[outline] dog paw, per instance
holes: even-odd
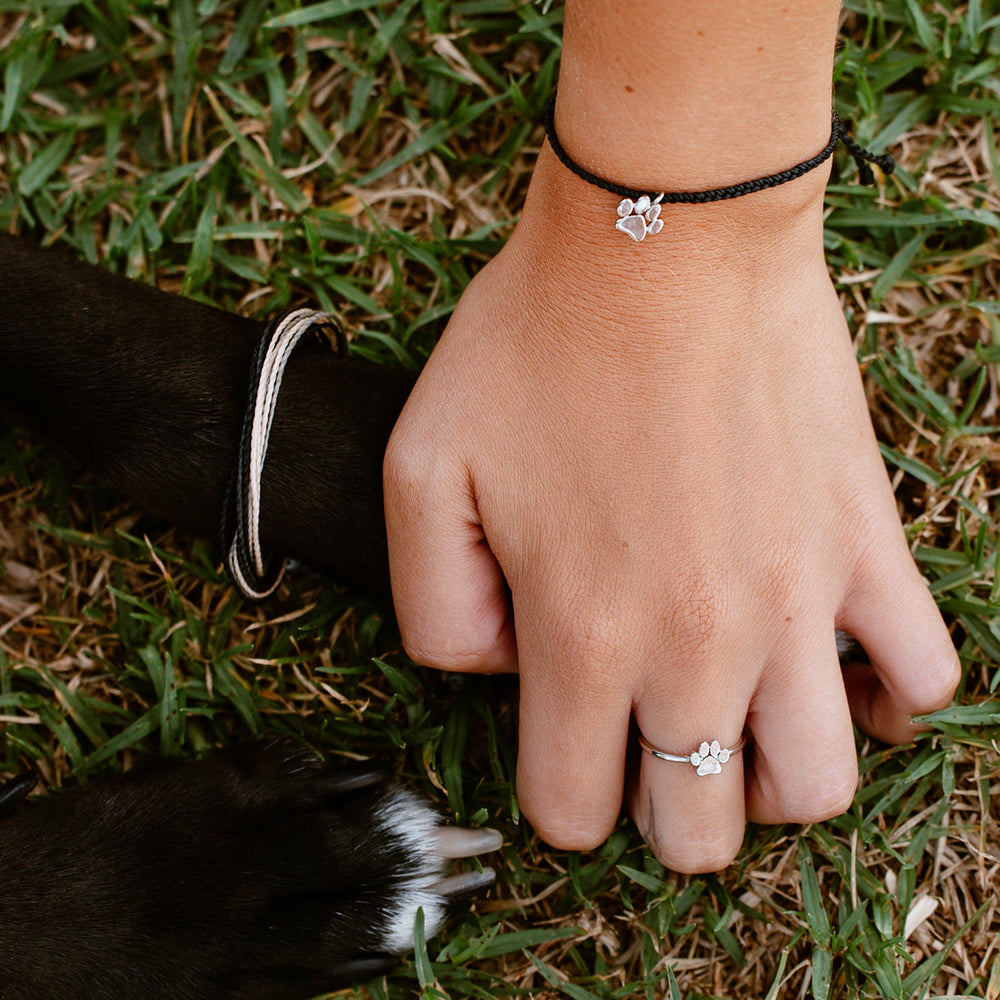
[[[446,871],[448,861],[495,851],[502,845],[502,836],[492,829],[465,829],[442,826],[439,818],[426,802],[408,789],[398,787],[389,790],[374,812],[376,835],[385,845],[393,844],[401,859],[395,889],[384,916],[381,949],[388,953],[401,954],[413,948],[417,910],[424,909],[424,933],[429,937],[438,933],[445,919],[448,905],[458,899],[476,894],[489,888],[495,880],[495,873],[489,868],[450,875]]]
[[[234,748],[201,762],[156,768],[103,781],[14,810],[28,783],[17,783],[5,798],[14,814],[0,821],[0,865],[6,885],[0,899],[0,979],[4,1000],[107,1000],[140,994],[147,1000],[304,1000],[349,981],[387,972],[413,944],[416,913],[422,908],[427,938],[440,930],[451,904],[487,889],[494,877],[489,868],[453,873],[453,861],[497,849],[502,843],[497,831],[448,828],[428,802],[369,764],[343,766],[288,741]]]

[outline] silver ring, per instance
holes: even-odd
[[[721,773],[723,767],[733,755],[740,753],[746,744],[745,738],[741,738],[733,748],[722,748],[718,740],[702,742],[697,750],[687,755],[680,755],[667,752],[651,744],[641,733],[638,740],[643,751],[658,759],[670,762],[687,763],[695,767],[697,775],[702,776]]]

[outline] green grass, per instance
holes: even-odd
[[[55,783],[122,767],[151,754],[188,757],[255,732],[291,733],[344,755],[383,755],[462,823],[493,823],[508,835],[498,890],[368,991],[372,997],[775,998],[1000,997],[996,873],[1000,834],[995,794],[1000,716],[1000,535],[997,523],[1000,173],[996,121],[1000,107],[1000,17],[993,3],[850,2],[836,68],[837,107],[863,144],[900,153],[901,169],[883,192],[835,180],[829,191],[826,243],[867,378],[873,414],[917,559],[955,632],[966,675],[955,706],[931,717],[934,733],[911,747],[888,750],[859,739],[863,783],[847,815],[809,828],[751,828],[738,863],[718,876],[680,877],[662,870],[624,819],[603,848],[585,855],[548,850],[519,819],[513,788],[516,690],[514,681],[440,675],[411,665],[382,609],[304,570],[293,575],[281,599],[260,610],[242,605],[220,579],[211,545],[144,521],[39,443],[7,430],[0,439],[0,561],[0,748],[6,773],[33,762]],[[559,6],[494,0],[336,0],[303,6],[280,2],[0,3],[0,226],[71,247],[90,262],[217,304],[259,315],[305,299],[342,312],[354,332],[353,351],[387,363],[419,368],[474,271],[503,243],[523,196],[558,55]],[[933,916],[904,943],[904,917],[922,893],[939,901]]]

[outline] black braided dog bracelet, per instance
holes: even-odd
[[[637,242],[663,229],[663,221],[659,218],[662,204],[698,204],[731,199],[787,183],[818,167],[832,156],[838,144],[842,142],[858,165],[860,184],[873,184],[875,179],[869,163],[876,163],[885,174],[892,174],[896,161],[889,155],[877,155],[859,145],[848,134],[836,111],[832,111],[831,136],[826,146],[814,156],[788,169],[763,177],[727,186],[701,191],[669,192],[647,192],[627,187],[597,176],[574,161],[562,145],[556,132],[554,119],[556,95],[553,91],[546,108],[544,124],[547,137],[554,153],[567,168],[587,182],[622,198],[617,210],[618,219],[614,226]]]

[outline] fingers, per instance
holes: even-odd
[[[900,709],[871,666],[863,663],[847,663],[843,669],[843,681],[851,709],[852,716],[860,729],[886,743],[899,744],[910,742],[922,728],[910,722],[910,713]]]
[[[904,547],[902,555],[887,556],[887,566],[865,574],[855,586],[837,624],[854,636],[866,651],[872,667],[854,664],[844,670],[843,678],[854,720],[861,729],[884,742],[895,744],[909,742],[921,729],[910,721],[911,716],[925,714],[949,705],[962,675],[956,650],[927,586]]]
[[[783,659],[775,661],[764,673],[747,720],[753,739],[753,767],[747,783],[747,819],[763,824],[819,822],[843,813],[851,805],[858,781],[857,757],[850,713],[841,676],[833,632],[824,621],[800,636]]]
[[[755,655],[731,637],[721,642],[714,639],[687,648],[684,662],[666,657],[636,703],[635,719],[646,741],[659,749],[680,757],[698,751],[697,763],[665,761],[643,751],[636,787],[630,797],[631,811],[642,834],[658,858],[671,869],[681,872],[712,872],[731,864],[742,844],[745,825],[744,780],[745,759],[742,752],[725,754],[739,745],[756,670]]]
[[[728,757],[717,774],[707,770],[702,762],[703,774],[691,763],[660,760],[648,753],[643,752],[637,786],[631,797],[631,811],[644,838],[661,861],[674,871],[692,873],[713,872],[728,866],[736,856],[743,842],[745,821],[743,752],[728,755],[724,752],[739,745],[741,726],[730,723],[713,729],[710,723],[700,729],[703,739],[698,739],[691,724],[676,727],[657,725],[651,718],[643,731],[659,734],[655,738],[647,735],[648,741],[672,754],[685,755],[702,748],[706,741],[717,741],[719,745],[715,759]]]
[[[622,802],[631,697],[619,663],[610,654],[611,647],[591,638],[563,641],[551,615],[529,618],[518,631],[520,685],[519,752],[517,772],[519,807],[545,842],[562,849],[588,850],[597,846],[609,835],[617,820]]]
[[[431,458],[427,449],[405,443],[405,411],[387,449],[384,468],[385,508],[393,598],[405,650],[418,663],[446,670],[493,672],[517,670],[517,658],[506,583],[480,527],[471,486],[465,471],[436,457]]]

